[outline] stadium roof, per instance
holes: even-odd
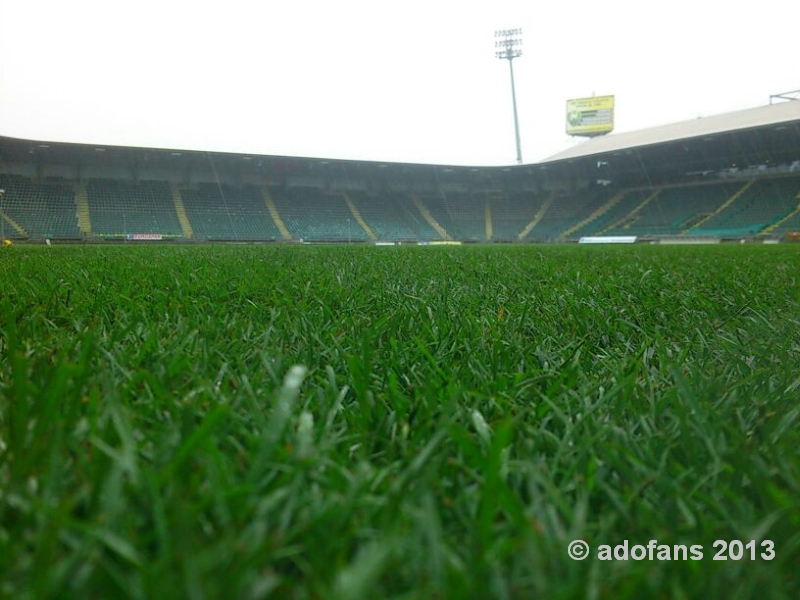
[[[475,167],[362,161],[127,147],[14,139],[0,136],[0,172],[31,173],[33,167],[38,176],[83,177],[179,177],[183,180],[197,180],[211,173],[216,180],[222,176],[237,184],[252,179],[288,185],[331,185],[335,182],[355,180],[373,187],[413,184],[439,186],[443,183],[466,185],[474,189],[525,188],[551,189],[599,184],[606,185],[649,186],[715,177],[751,168],[778,168],[800,162],[800,101],[787,101],[766,106],[631,132],[594,138],[538,163],[510,166]]]
[[[579,158],[633,148],[638,148],[693,138],[702,138],[737,131],[775,126],[791,122],[800,122],[800,101],[786,101],[760,107],[712,116],[635,131],[592,138],[582,143],[541,161],[547,163]]]

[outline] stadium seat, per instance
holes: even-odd
[[[37,182],[25,177],[14,175],[0,175],[0,188],[5,190],[2,200],[2,210],[21,227],[27,235],[21,233],[8,224],[5,225],[5,236],[11,238],[29,237],[33,239],[72,239],[80,238],[73,185],[57,180]]]
[[[240,187],[224,184],[203,183],[190,187],[184,187],[181,192],[187,216],[192,226],[196,240],[265,241],[280,240],[281,236],[270,214],[258,187],[250,185]]]
[[[180,237],[182,232],[171,196],[169,186],[166,182],[152,181],[128,182],[104,179],[91,179],[86,184],[92,230],[93,234],[103,236],[120,236],[140,234],[156,234],[168,237]]]

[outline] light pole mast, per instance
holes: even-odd
[[[522,29],[512,29],[508,30],[496,30],[495,37],[496,58],[508,60],[510,69],[512,97],[516,145],[516,157],[518,165],[522,163],[521,147],[515,91],[515,87],[513,65],[513,59],[521,56],[522,33]]]

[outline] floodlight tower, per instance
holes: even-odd
[[[496,30],[495,35],[496,58],[508,60],[510,69],[512,97],[516,144],[516,155],[518,164],[522,164],[521,148],[515,92],[515,87],[513,65],[513,59],[522,56],[521,46],[522,42],[522,29],[511,29],[507,30]]]

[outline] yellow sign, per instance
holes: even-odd
[[[566,131],[568,135],[585,136],[603,135],[612,131],[614,126],[614,95],[567,100],[567,122]]]

